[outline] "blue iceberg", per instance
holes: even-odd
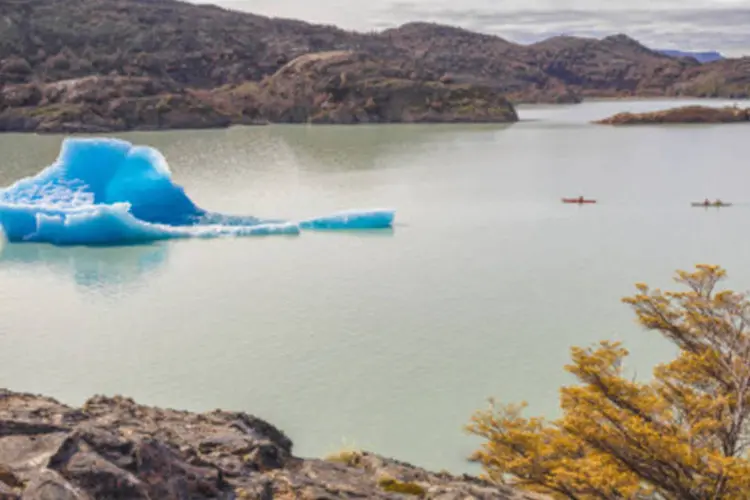
[[[197,206],[172,179],[168,164],[159,151],[148,146],[136,146],[124,140],[101,138],[69,138],[64,141],[57,161],[34,176],[22,179],[0,190],[0,224],[9,242],[43,242],[58,245],[117,245],[141,243],[174,238],[297,234],[302,230],[382,229],[392,227],[394,210],[364,210],[340,212],[329,216],[294,222],[211,212]]]

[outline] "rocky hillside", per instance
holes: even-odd
[[[227,112],[242,110],[243,114],[258,119],[264,118],[277,123],[338,123],[343,124],[364,123],[425,122],[514,122],[519,118],[510,102],[494,88],[479,84],[459,84],[446,77],[434,81],[431,75],[418,73],[393,61],[374,59],[364,52],[334,51],[300,56],[257,84],[253,83],[219,89],[211,94],[214,102],[225,104]]]
[[[292,454],[292,441],[272,424],[246,414],[221,411],[199,414],[141,406],[126,398],[93,397],[80,408],[71,408],[49,398],[0,390],[0,498],[4,500],[90,500],[116,498],[125,500],[150,499],[168,500],[241,499],[271,500],[300,499],[323,500],[362,498],[390,500],[417,498],[449,500],[531,500],[536,498],[466,476],[456,477],[445,473],[435,474],[407,464],[365,453],[347,452],[326,460],[297,458]]]
[[[49,82],[91,75],[145,76],[170,79],[189,87],[210,87],[260,80],[296,57],[312,52],[343,50],[363,51],[379,59],[398,59],[400,64],[422,72],[449,73],[456,79],[490,81],[503,90],[529,96],[568,87],[592,95],[600,93],[637,93],[747,94],[750,83],[749,60],[729,60],[702,65],[691,59],[676,59],[648,49],[623,34],[599,40],[560,36],[526,47],[501,38],[429,23],[412,23],[380,33],[363,34],[297,21],[271,18],[171,0],[0,0],[0,83]],[[706,88],[705,75],[717,88]]]
[[[425,122],[513,122],[518,120],[514,107],[497,89],[481,84],[457,84],[446,78],[432,80],[429,74],[416,73],[390,60],[377,60],[363,52],[335,51],[312,53],[300,56],[259,82],[252,81],[210,89],[184,87],[168,77],[130,76],[91,76],[53,82],[37,82],[7,85],[0,92],[0,131],[25,131],[65,133],[224,127],[233,124],[267,123],[322,123],[331,124]]]
[[[658,51],[671,57],[682,58],[686,57],[694,59],[697,61],[702,63],[715,61],[725,59],[725,58],[721,53],[714,51],[694,52],[696,51],[684,51],[672,49],[662,49]]]
[[[56,82],[7,85],[0,90],[0,131],[74,133],[79,132],[90,133],[139,129],[143,130],[224,127],[232,124],[232,117],[219,111],[211,102],[197,97],[195,93],[176,84],[173,80],[144,77],[90,76],[77,79]]]
[[[0,0],[0,17],[4,25],[0,35],[0,83],[49,82],[86,76],[93,74],[169,78],[180,84],[213,87],[224,83],[256,80],[275,71],[291,57],[316,50],[350,46],[356,37],[336,29],[291,21],[277,21],[249,14],[241,14],[209,6],[198,6],[170,0]]]
[[[587,96],[750,96],[750,58],[724,60],[702,64],[691,58],[675,58],[647,48],[623,34],[599,40],[560,36],[528,46],[462,29],[428,23],[412,23],[378,33],[359,33],[292,20],[271,18],[171,0],[0,0],[0,130],[108,130],[210,126],[263,121],[361,122],[412,121],[506,121],[510,115],[493,104],[488,112],[475,113],[469,109],[475,104],[500,102],[503,94],[513,101],[576,102]],[[298,71],[300,57],[324,53],[356,53],[362,57],[345,63],[348,83],[330,93],[332,70],[327,63],[314,62],[314,71]],[[409,110],[399,115],[393,107],[408,95]],[[91,91],[91,81],[106,82],[115,88]],[[385,102],[383,96],[392,90],[397,93]],[[144,94],[132,95],[135,88],[143,88]],[[430,104],[416,104],[422,98]]]

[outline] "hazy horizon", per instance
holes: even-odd
[[[210,1],[192,0],[196,3],[209,3],[266,16],[292,18],[314,23],[331,24],[347,29],[360,31],[379,30],[415,21],[436,22],[458,26],[479,32],[497,35],[518,43],[531,43],[560,34],[601,38],[616,33],[624,33],[655,49],[675,49],[687,51],[717,51],[731,58],[750,54],[750,10],[746,1],[735,0],[629,0],[625,9],[622,1],[610,2],[605,5],[593,0],[537,0],[532,3],[509,0],[500,5],[488,0],[468,0],[459,4],[448,1],[418,0],[386,0],[379,2],[363,2],[355,7],[354,1],[320,0],[314,3],[301,0],[221,0]]]

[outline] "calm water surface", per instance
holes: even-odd
[[[293,438],[298,455],[320,456],[348,444],[439,469],[468,470],[464,458],[477,443],[461,431],[473,411],[493,395],[507,401],[528,400],[534,412],[554,417],[570,347],[605,338],[623,339],[634,354],[630,365],[640,375],[672,352],[668,346],[638,329],[628,308],[619,302],[637,280],[668,286],[673,271],[703,261],[727,266],[737,289],[750,288],[750,203],[747,147],[750,125],[608,128],[586,123],[618,111],[655,109],[675,103],[645,101],[520,108],[524,122],[510,126],[377,126],[339,127],[276,126],[215,131],[123,134],[125,139],[158,147],[166,156],[177,180],[200,206],[224,212],[293,218],[358,207],[396,207],[398,224],[392,232],[190,241],[111,249],[59,248],[43,245],[5,245],[0,256],[0,386],[52,395],[75,405],[94,393],[123,393],[145,403],[198,410],[220,407],[251,412],[276,424]],[[0,185],[34,173],[56,157],[61,137],[1,135]],[[726,210],[691,209],[689,202],[718,197],[738,204]],[[599,199],[599,206],[563,206],[558,199],[581,194]]]

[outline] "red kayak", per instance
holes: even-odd
[[[586,204],[591,204],[596,203],[596,200],[587,199],[573,198],[563,198],[562,201],[564,203]]]

